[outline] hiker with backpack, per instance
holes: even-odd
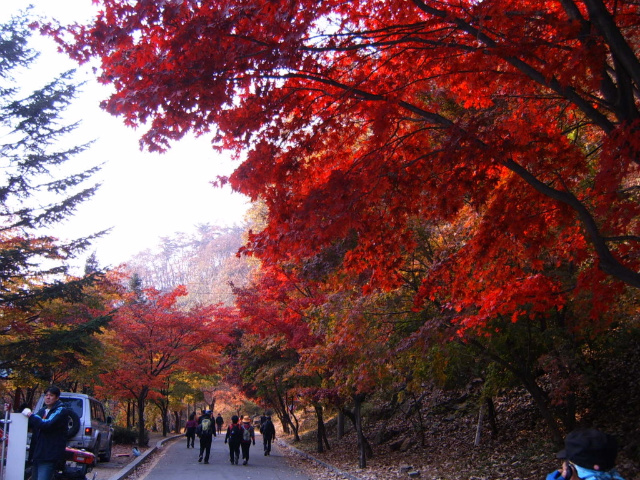
[[[202,462],[204,454],[204,463],[208,465],[210,454],[212,441],[214,436],[216,436],[214,422],[211,418],[211,410],[206,410],[203,416],[199,420],[199,424],[196,430],[196,434],[199,438],[200,442],[200,450],[198,462]]]
[[[232,423],[228,426],[225,438],[225,444],[229,443],[230,459],[231,464],[239,465],[238,463],[240,452],[240,447],[242,432],[239,423],[239,417],[236,415],[234,415],[230,418]]]
[[[245,416],[242,423],[241,428],[242,433],[240,445],[242,450],[243,465],[247,465],[249,458],[249,452],[251,444],[255,445],[255,437],[254,428],[251,424],[251,419],[249,416]]]

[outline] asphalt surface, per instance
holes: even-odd
[[[209,464],[198,462],[199,450],[199,443],[197,438],[195,448],[186,448],[186,438],[181,438],[170,442],[163,447],[163,454],[146,476],[147,480],[173,480],[181,478],[189,478],[189,480],[235,480],[242,479],[265,480],[309,480],[308,476],[290,466],[283,454],[283,447],[273,444],[270,456],[264,456],[261,436],[256,434],[256,445],[251,446],[248,465],[243,466],[241,457],[238,466],[230,464],[228,445],[224,443],[223,437],[219,436],[213,439]]]

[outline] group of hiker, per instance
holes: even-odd
[[[547,475],[546,480],[624,480],[615,468],[618,446],[615,437],[593,428],[575,430],[565,437],[565,448],[556,455],[562,462],[562,466]],[[32,432],[30,453],[32,461],[32,480],[51,480],[53,476],[58,462],[63,458],[66,445],[68,425],[68,416],[64,405],[60,400],[60,389],[52,385],[44,393],[44,407],[34,414],[29,408],[21,409],[23,414],[29,418],[28,422]],[[199,462],[209,463],[211,447],[213,438],[222,433],[224,422],[221,413],[213,420],[211,410],[207,410],[196,420],[194,411],[190,416],[186,424],[187,448],[195,448],[195,436],[200,438]],[[249,416],[244,416],[241,423],[238,415],[233,415],[226,430],[225,443],[229,445],[230,463],[237,466],[241,452],[244,466],[248,464],[251,445],[255,445],[255,433]],[[272,442],[275,438],[275,428],[269,416],[263,415],[260,421],[260,432],[263,436],[264,456],[270,455]]]
[[[199,437],[200,448],[198,462],[209,463],[210,454],[213,438],[222,434],[224,420],[220,412],[214,420],[211,410],[205,410],[196,421],[195,412],[190,415],[186,425],[187,448],[195,448],[195,437]],[[251,445],[255,445],[255,431],[249,416],[244,416],[241,421],[239,415],[232,415],[230,424],[226,427],[225,444],[229,445],[230,464],[238,465],[241,453],[242,455],[243,465],[247,465],[249,460],[249,453]],[[260,431],[263,438],[264,456],[270,455],[272,442],[275,438],[275,429],[270,416],[261,416]]]

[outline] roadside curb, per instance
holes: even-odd
[[[133,461],[128,464],[107,480],[120,480],[124,479],[133,473],[139,466],[143,464],[148,457],[163,447],[164,444],[168,442],[177,438],[184,437],[184,433],[179,435],[175,435],[170,437],[164,438],[157,442],[156,445],[146,451]]]
[[[353,475],[323,461],[303,451],[298,449],[283,441],[284,440],[276,439],[277,443],[281,446],[285,447],[294,453],[307,459],[322,466],[335,473],[349,480],[361,480],[360,478]]]

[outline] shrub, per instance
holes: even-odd
[[[137,431],[123,427],[118,426],[114,426],[113,438],[113,442],[117,444],[132,444],[136,443],[137,439]]]

